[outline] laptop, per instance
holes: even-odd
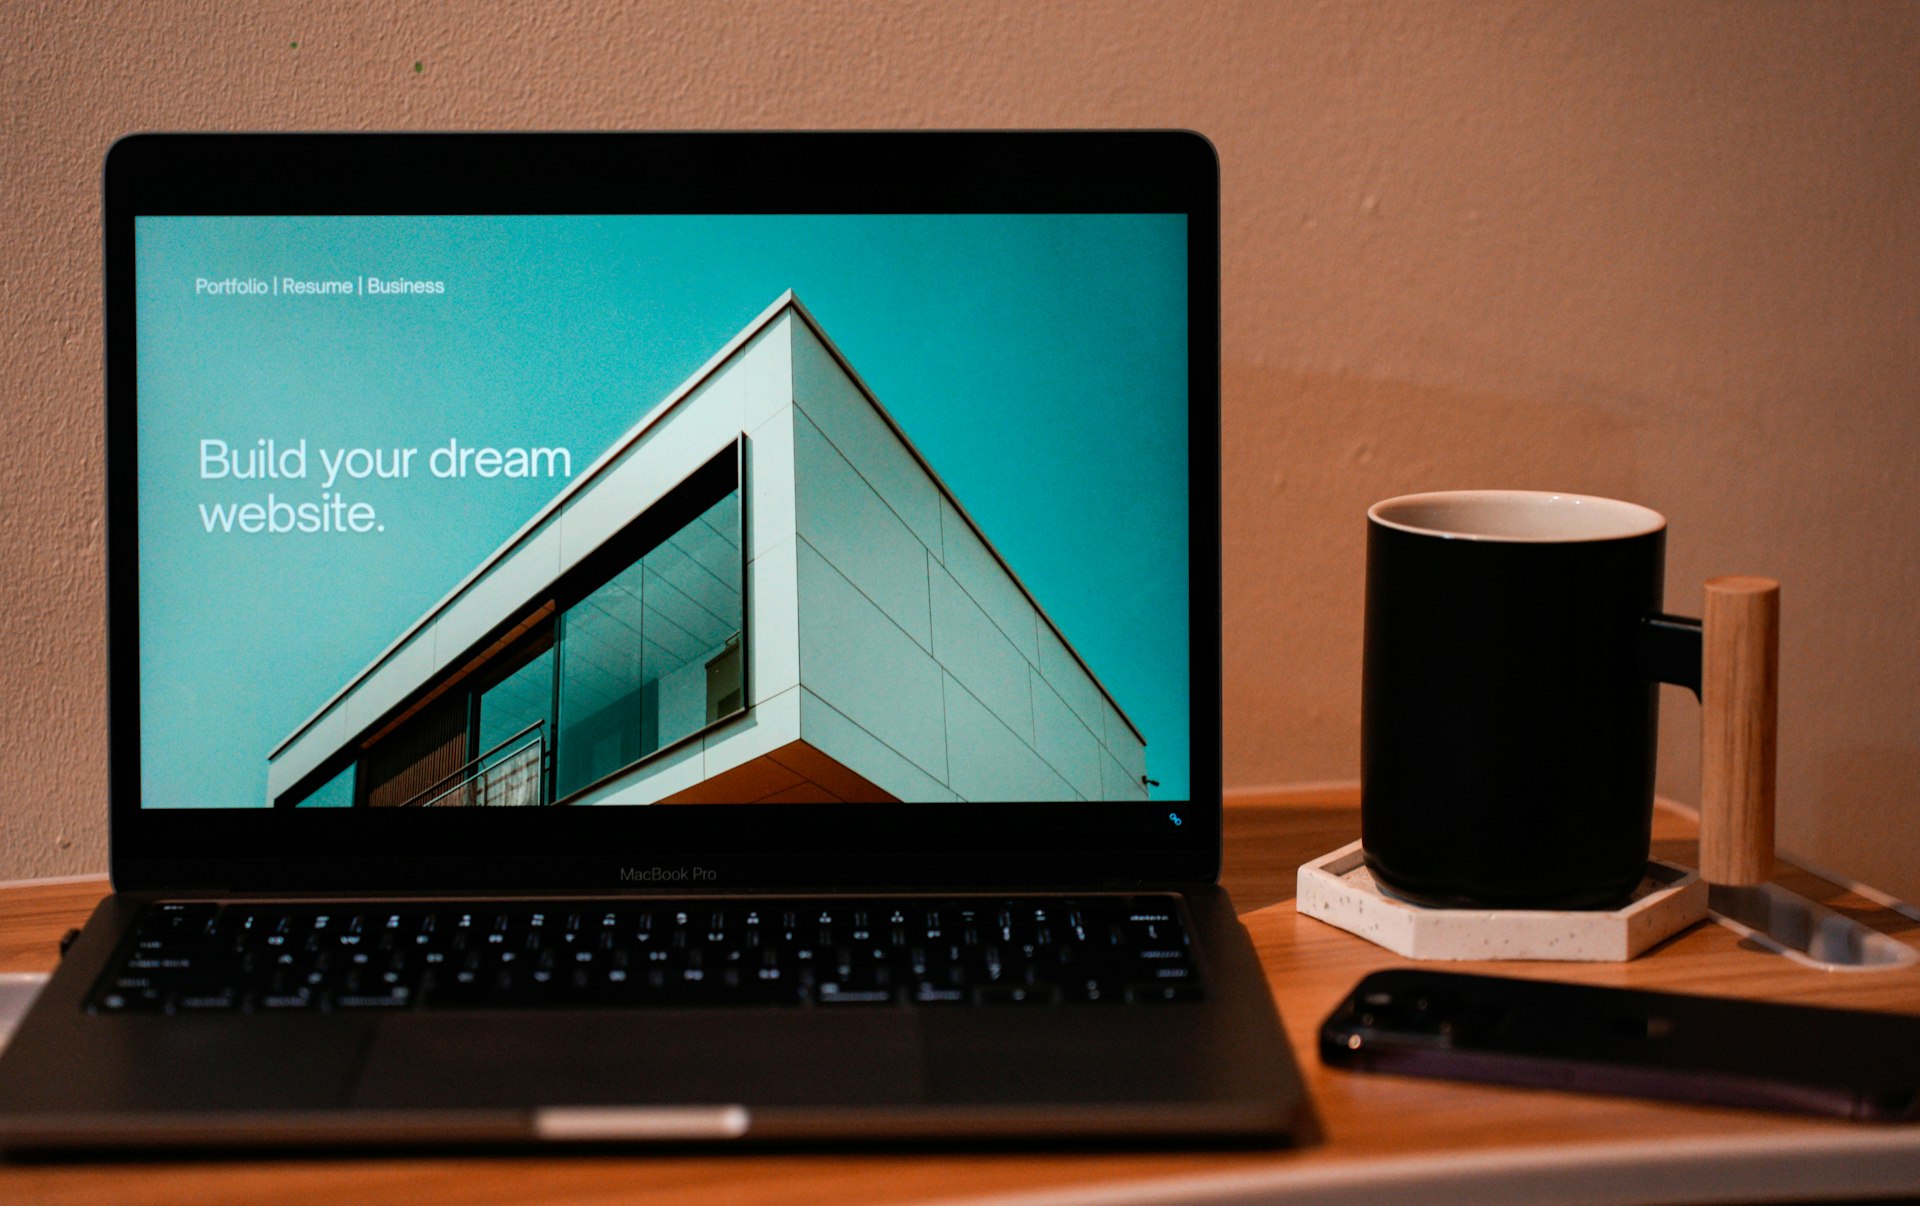
[[[1218,878],[1222,829],[1217,162],[1205,139],[1177,131],[1173,133],[136,135],[114,145],[104,165],[111,893],[88,922],[0,1060],[0,1143],[11,1149],[1190,1136],[1284,1141],[1305,1101],[1261,968]]]

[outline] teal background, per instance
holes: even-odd
[[[1155,798],[1186,799],[1189,787],[1186,222],[1180,215],[905,216],[139,218],[137,227],[142,805],[153,807],[265,806],[266,754],[563,486],[564,479],[436,479],[425,471],[428,451],[442,444],[569,447],[576,474],[789,287],[795,291],[1144,735]],[[207,534],[197,504],[320,500],[320,447],[420,448],[411,479],[337,482],[347,501],[372,503],[384,529],[370,534]],[[196,297],[193,278],[365,276],[446,280],[444,296]],[[199,440],[216,437],[241,450],[266,437],[287,448],[308,439],[306,481],[201,480]]]

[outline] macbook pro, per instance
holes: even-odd
[[[0,1142],[11,1148],[1145,1136],[1286,1139],[1304,1098],[1261,968],[1218,880],[1222,833],[1217,161],[1190,133],[134,135],[111,149],[104,184],[111,892],[0,1057]]]

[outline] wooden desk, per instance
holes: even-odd
[[[1000,1202],[1335,1201],[1676,1201],[1920,1194],[1920,1125],[1887,1127],[1707,1108],[1336,1072],[1319,1066],[1313,1036],[1322,1017],[1362,973],[1407,962],[1293,911],[1294,869],[1358,836],[1355,790],[1235,795],[1227,808],[1225,881],[1258,947],[1317,1109],[1316,1133],[1300,1148],[1282,1151],[906,1152],[728,1152],[552,1156],[343,1158],[0,1167],[0,1201],[43,1203],[162,1201],[221,1203],[611,1202],[666,1195],[693,1202],[838,1203],[869,1200],[990,1198]],[[1705,923],[1626,965],[1462,964],[1461,969],[1920,1013],[1920,970],[1820,973],[1743,945],[1730,930]],[[53,964],[59,935],[82,920],[106,886],[96,881],[0,891],[0,971],[45,970]],[[1910,942],[1920,940],[1920,924],[1790,868],[1783,883]],[[1664,810],[1656,818],[1656,854],[1681,862],[1692,861],[1691,823]]]

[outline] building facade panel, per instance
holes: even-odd
[[[910,528],[923,545],[938,548],[940,539],[939,489],[864,394],[805,323],[795,323],[792,345],[794,398],[797,405]]]
[[[932,648],[924,544],[802,412],[794,419],[794,456],[798,532],[857,588],[881,608],[924,649]]]
[[[746,458],[747,471],[749,556],[756,559],[770,549],[790,541],[796,529],[793,436],[794,408],[790,404],[777,409],[770,417],[747,431]]]
[[[804,686],[801,690],[801,727],[804,742],[848,768],[858,768],[858,774],[903,802],[957,803],[957,794]]]
[[[786,790],[767,796],[758,802],[766,804],[826,804],[842,802],[841,798],[810,782],[802,782]]]
[[[767,700],[707,734],[700,743],[703,748],[703,778],[710,778],[769,753],[801,737],[800,688],[795,686]]]
[[[1102,798],[1113,800],[1146,799],[1147,795],[1146,785],[1137,776],[1133,775],[1115,760],[1112,753],[1103,746],[1100,761],[1102,781]]]
[[[269,803],[291,789],[323,762],[351,740],[354,734],[347,726],[346,711],[342,705],[327,710],[276,756],[269,759],[267,771],[267,790]]]
[[[1097,738],[1104,738],[1103,698],[1098,687],[1049,626],[1042,625],[1038,635],[1040,658],[1037,665],[1042,675]]]
[[[935,659],[1030,746],[1034,743],[1033,705],[1029,663],[942,566],[929,562],[928,571],[933,586]]]
[[[1103,799],[1099,762],[1102,752],[1100,742],[1037,670],[1030,671],[1035,723],[1036,752],[1081,795],[1089,799]]]
[[[660,754],[636,767],[630,772],[591,788],[573,801],[574,806],[651,804],[696,785],[704,778],[704,754],[702,742],[694,741]]]
[[[801,682],[836,709],[940,781],[947,782],[947,756],[940,683],[940,670],[933,658],[802,538],[797,548]]]
[[[360,730],[372,724],[397,705],[433,672],[433,643],[431,633],[424,631],[415,635],[385,660],[345,701],[345,718],[347,729]]]
[[[788,308],[772,319],[750,340],[737,359],[728,362],[725,375],[737,393],[739,410],[735,420],[739,430],[750,432],[760,427],[793,403],[793,367],[792,346],[795,330],[803,327]]]
[[[1038,664],[1037,628],[1041,625],[1033,605],[949,500],[942,498],[944,559],[947,570],[991,618],[1027,661]]]
[[[560,534],[557,524],[549,522],[448,604],[420,635],[432,638],[433,668],[436,672],[471,654],[474,646],[506,616],[538,596],[558,577],[560,570]]]
[[[772,546],[748,563],[748,664],[747,687],[749,703],[755,705],[800,683],[798,596],[796,538],[790,534],[784,542]]]
[[[953,754],[953,773],[948,783],[962,799],[974,801],[1073,800],[1079,796],[1023,741],[949,673],[943,679],[948,733]]]
[[[1146,774],[1145,751],[1142,743],[1111,703],[1103,699],[1104,746],[1135,782]]]

